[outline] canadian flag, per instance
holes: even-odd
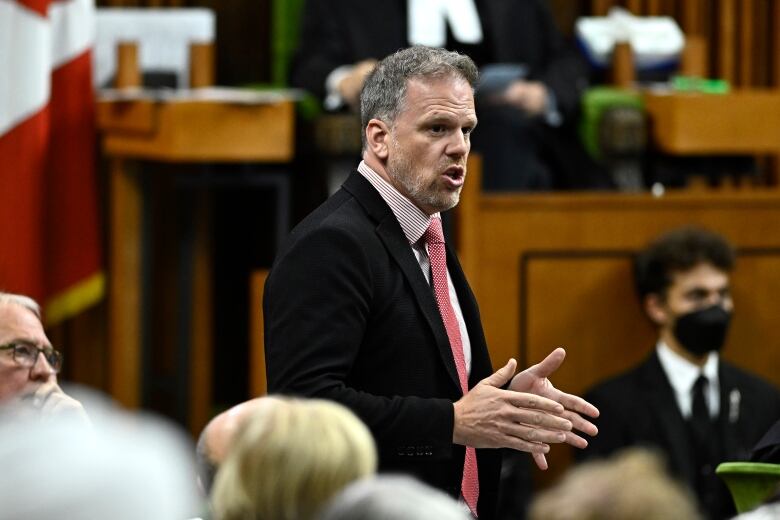
[[[97,199],[94,106],[91,64],[91,53],[95,32],[95,12],[93,0],[0,0],[0,290],[27,294],[42,303],[47,324],[53,324],[80,312],[101,299],[104,291]]]

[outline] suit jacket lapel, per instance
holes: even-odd
[[[670,457],[670,464],[677,467],[680,475],[685,481],[692,482],[695,477],[695,469],[692,463],[688,429],[685,421],[681,414],[672,388],[660,364],[654,349],[649,359],[643,364],[642,373],[645,396],[659,424],[659,430],[665,438],[664,440]]]
[[[460,392],[460,384],[448,337],[431,288],[424,276],[399,223],[395,216],[379,194],[361,174],[354,172],[343,185],[360,203],[377,223],[376,232],[408,281],[417,302],[436,340],[437,347],[450,378]]]

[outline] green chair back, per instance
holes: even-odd
[[[606,110],[617,107],[629,107],[643,110],[643,103],[640,93],[633,91],[603,86],[596,86],[587,90],[581,100],[582,111],[579,129],[580,137],[587,151],[596,159],[602,159],[602,151],[599,146],[599,127],[602,116]]]
[[[738,513],[749,511],[763,503],[780,485],[780,464],[745,462],[726,462],[720,464],[716,469],[716,473],[726,484],[730,491]]]
[[[272,62],[271,79],[273,86],[281,88],[287,86],[290,63],[298,44],[301,21],[301,13],[305,0],[273,0],[271,18],[271,58]]]

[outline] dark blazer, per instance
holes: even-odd
[[[697,470],[693,460],[687,425],[679,410],[673,390],[660,364],[655,349],[648,359],[632,370],[600,384],[586,394],[584,398],[599,408],[601,415],[594,423],[599,427],[599,435],[589,440],[589,447],[577,455],[581,458],[607,455],[623,447],[641,445],[657,448],[666,456],[670,470],[693,488]],[[723,461],[747,461],[754,445],[780,415],[780,394],[776,388],[763,380],[721,360],[719,364],[719,377],[721,401],[721,410],[718,423]],[[723,488],[722,502],[716,507],[722,512],[719,516],[725,517],[733,513],[733,506],[727,491]],[[739,402],[731,402],[732,391],[739,391]]]
[[[349,407],[369,426],[377,442],[381,471],[408,472],[456,497],[459,493],[465,453],[465,447],[453,444],[453,403],[462,396],[447,335],[433,295],[394,214],[371,184],[355,171],[339,190],[295,228],[277,257],[266,284],[264,301],[265,349],[269,392],[332,399]],[[469,387],[493,373],[476,303],[456,256],[448,249],[448,269],[456,289],[470,337],[472,356]],[[477,450],[480,483],[479,518],[492,518],[501,456],[499,450]]]
[[[765,434],[754,447],[750,460],[754,462],[770,463],[775,464],[780,464],[780,420],[778,420]]]
[[[336,67],[371,58],[380,59],[408,45],[407,0],[383,0],[379,2],[360,0],[307,0],[304,8],[299,48],[294,58],[291,73],[291,84],[323,97],[325,78]],[[588,86],[589,70],[586,62],[576,50],[566,45],[556,26],[548,5],[544,0],[476,0],[485,38],[485,48],[472,56],[479,67],[491,63],[522,63],[529,68],[529,79],[542,81],[555,95],[559,110],[565,115],[577,110],[581,93]]]

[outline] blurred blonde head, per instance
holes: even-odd
[[[217,474],[212,497],[212,505],[217,520],[305,520],[313,517],[328,500],[350,482],[372,474],[376,471],[377,457],[373,439],[368,429],[353,413],[343,406],[329,401],[276,398],[252,413],[236,434],[235,441]]]
[[[687,490],[668,476],[660,458],[650,451],[639,449],[628,449],[608,459],[586,463],[572,469],[558,485],[538,495],[531,505],[529,519],[534,520],[660,520],[672,518],[680,520],[697,520],[701,518],[697,511],[694,499]]]

